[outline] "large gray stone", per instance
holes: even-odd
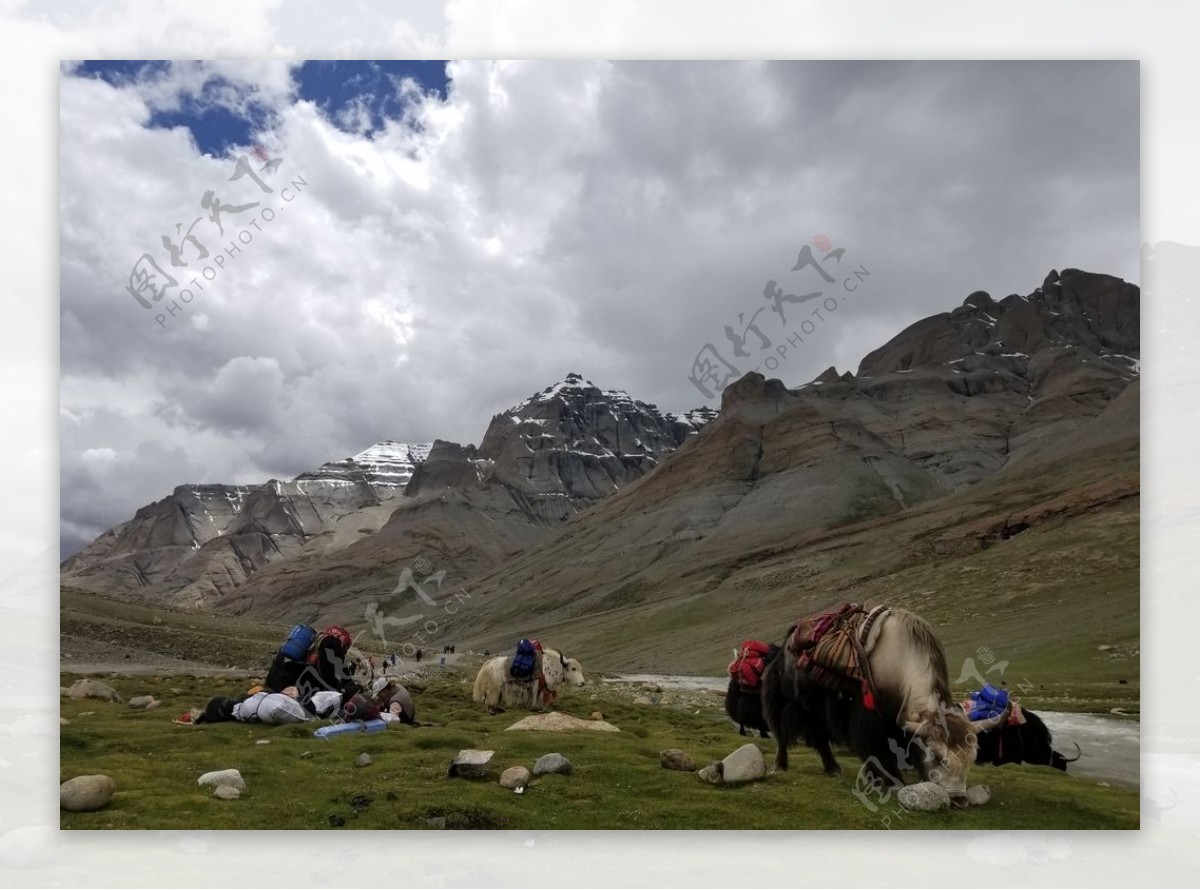
[[[766,766],[765,759],[761,751],[755,744],[749,743],[739,748],[722,760],[722,776],[724,784],[739,784],[759,780],[766,776]]]
[[[901,806],[909,810],[926,811],[936,811],[950,806],[950,795],[942,786],[932,782],[922,782],[904,787],[897,792],[897,799]]]
[[[721,761],[716,761],[701,769],[697,774],[700,779],[714,785],[723,785],[723,765]]]
[[[357,756],[354,762],[356,767],[363,767],[371,765],[373,761],[370,755],[364,752]]]
[[[464,749],[457,754],[450,766],[448,774],[451,777],[478,778],[486,775],[487,767],[494,754],[492,750]]]
[[[236,768],[217,771],[211,771],[199,777],[198,784],[202,786],[213,786],[228,785],[236,788],[240,791],[245,790],[246,784],[240,773]]]
[[[499,782],[502,787],[513,790],[526,787],[529,783],[531,776],[529,769],[523,766],[516,766],[506,769],[500,776]]]
[[[107,806],[116,790],[115,781],[109,776],[97,774],[78,776],[62,783],[60,787],[60,808],[67,811],[80,812],[97,810]]]
[[[556,711],[544,714],[530,714],[507,728],[506,731],[537,731],[570,732],[582,731],[595,732],[620,732],[617,727],[601,719],[585,720]]]
[[[241,791],[236,787],[232,785],[227,785],[223,784],[215,787],[213,795],[216,798],[226,800],[237,800],[241,795]]]
[[[131,697],[128,702],[128,706],[132,709],[148,709],[152,704],[156,704],[156,701],[152,695],[142,695]]]
[[[695,771],[697,766],[693,758],[683,750],[679,749],[668,749],[660,752],[660,764],[665,768],[673,770],[686,771]]]
[[[569,759],[558,753],[551,753],[542,756],[536,762],[533,769],[533,775],[538,776],[549,774],[568,774],[572,772],[573,765]]]
[[[67,695],[72,699],[78,700],[88,698],[117,702],[123,701],[121,696],[109,685],[97,680],[89,678],[80,678],[68,690]]]

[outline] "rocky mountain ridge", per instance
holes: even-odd
[[[182,485],[166,498],[140,509],[132,519],[112,529],[62,565],[62,581],[84,589],[154,598],[194,607],[216,607],[263,570],[297,558],[305,565],[328,555],[344,553],[352,563],[360,549],[373,554],[378,546],[349,547],[386,529],[382,541],[404,553],[408,525],[427,523],[430,500],[442,502],[448,490],[496,523],[513,526],[495,539],[524,547],[544,527],[553,526],[651,468],[714,415],[704,408],[683,417],[667,415],[619,390],[601,390],[573,373],[567,378],[493,418],[479,448],[443,441],[421,444],[384,440],[353,456],[302,473],[291,480],[271,480],[258,486]],[[483,541],[469,554],[458,554],[459,563],[489,567],[509,550]],[[449,541],[461,537],[453,522],[436,533]]]

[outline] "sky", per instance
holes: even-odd
[[[695,372],[699,356],[727,375],[757,368],[795,387],[832,365],[843,371],[917,319],[958,306],[971,291],[1029,294],[1052,268],[1076,267],[1139,280],[1139,87],[1137,62],[718,62],[251,62],[65,62],[60,83],[60,406],[62,558],[184,482],[252,483],[289,477],[382,440],[479,442],[491,417],[572,372],[675,412],[720,401],[716,383]],[[842,298],[835,312],[812,315],[834,293]],[[771,301],[767,282],[781,294],[805,302]]]

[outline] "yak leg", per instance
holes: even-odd
[[[806,743],[819,754],[825,774],[834,777],[841,777],[842,771],[832,753],[830,742],[830,730],[825,712],[824,701],[808,701],[804,706],[804,723],[803,730]]]

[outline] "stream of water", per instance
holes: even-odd
[[[1080,759],[1069,766],[1069,774],[1137,788],[1140,780],[1140,723],[1133,719],[1110,716],[1039,710],[1037,712],[1051,731],[1056,749],[1071,757],[1074,753],[1073,743],[1078,743],[1082,753]],[[674,689],[686,691],[726,690],[728,678],[648,674],[625,674],[610,682],[635,683],[656,683],[664,689]]]

